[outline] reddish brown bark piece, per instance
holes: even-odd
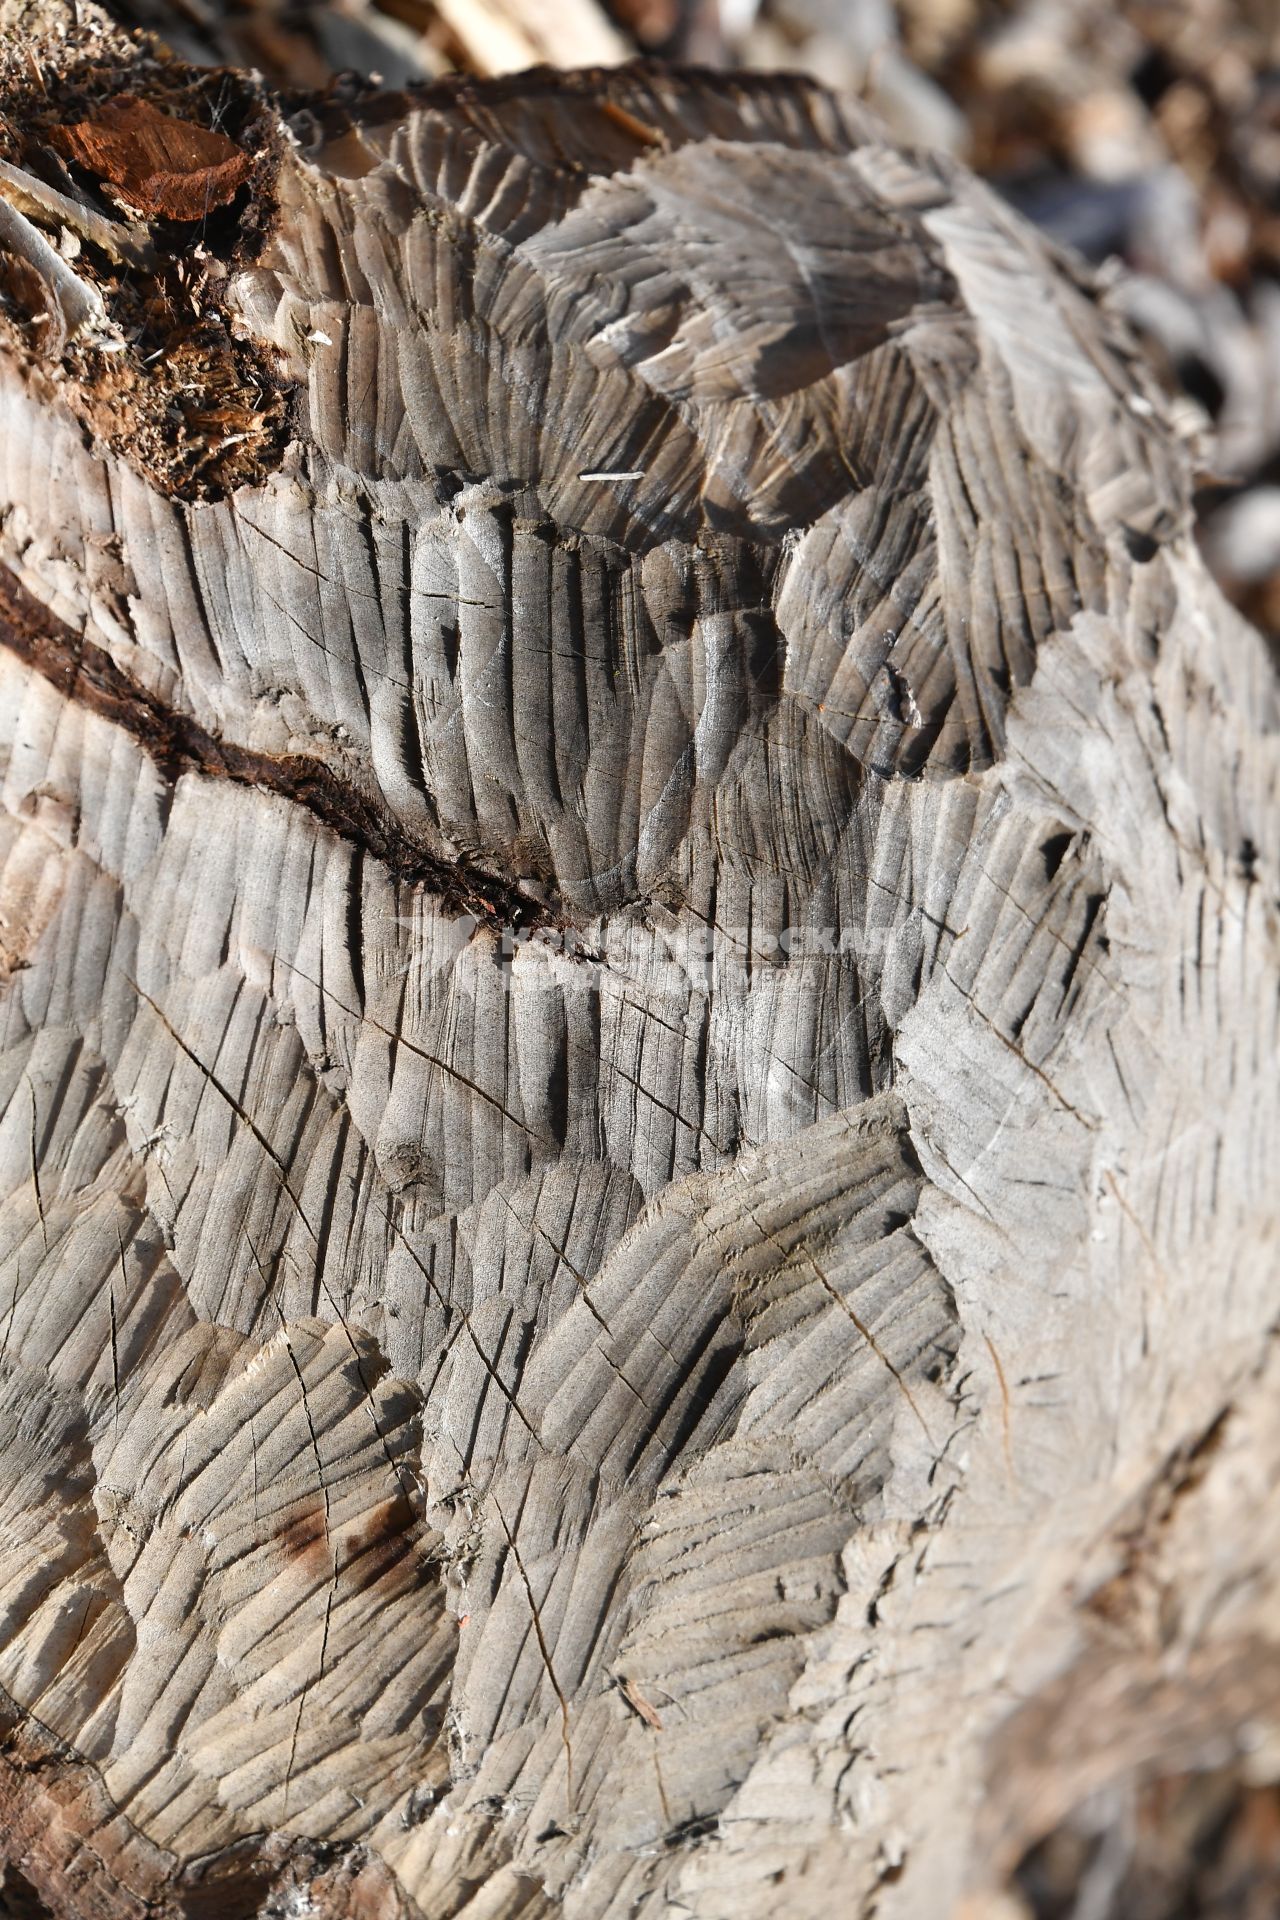
[[[222,133],[164,114],[142,99],[124,95],[96,110],[90,119],[58,129],[54,139],[60,150],[114,189],[147,217],[192,221],[229,202],[251,174],[252,158]]]

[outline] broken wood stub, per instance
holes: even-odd
[[[1238,1675],[1274,1667],[1275,1356],[1276,684],[1265,650],[1212,589],[1188,534],[1189,461],[1125,332],[1096,292],[955,165],[891,147],[868,116],[805,82],[620,71],[255,107],[272,169],[260,240],[195,263],[229,406],[280,402],[248,465],[172,463],[146,435],[94,435],[100,346],[59,348],[14,311],[0,359],[0,961],[0,1689],[0,1850],[53,1914],[258,1914],[294,1901],[331,1916],[871,1915],[926,1920],[995,1893],[1088,1796],[1266,1749],[1279,1688],[1242,1710]],[[82,21],[111,86],[56,123],[110,128],[147,101],[158,55]],[[101,216],[141,223],[172,291],[198,242],[105,166]],[[133,355],[122,281],[93,247],[75,262]],[[1141,1700],[1157,1701],[1162,1746],[1133,1733]]]

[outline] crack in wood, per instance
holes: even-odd
[[[447,908],[484,926],[529,929],[553,920],[554,909],[525,895],[516,881],[491,873],[471,859],[448,860],[414,841],[387,808],[308,754],[266,754],[217,737],[192,716],[167,706],[123,670],[106,650],[76,632],[26,589],[11,570],[0,563],[0,646],[38,673],[66,699],[122,728],[140,743],[168,781],[187,771],[275,794],[305,809],[330,831],[380,861],[394,877],[435,894]]]

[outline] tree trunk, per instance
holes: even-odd
[[[515,1916],[930,1920],[1035,1908],[1036,1847],[1057,1831],[1116,1833],[1170,1782],[1210,1770],[1240,1800],[1280,1773],[1277,1265],[1277,697],[1267,653],[1212,588],[1188,534],[1189,458],[1106,300],[959,167],[890,147],[862,111],[802,81],[623,71],[273,102],[251,77],[188,70],[101,19],[9,4],[0,91],[0,837],[0,1850],[14,1907],[63,1916]]]

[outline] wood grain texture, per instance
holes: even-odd
[[[250,256],[210,224],[207,296],[293,396],[289,431],[252,481],[185,499],[144,446],[94,441],[81,404],[101,349],[45,350],[15,294],[0,369],[0,1548],[0,1853],[57,1916],[795,1916],[933,1920],[990,1890],[1092,1784],[1161,1764],[1130,1721],[1152,1699],[1180,1759],[1268,1737],[1276,1722],[1277,1208],[1277,690],[1266,652],[1211,587],[1187,533],[1188,462],[1124,333],[1093,289],[955,165],[888,146],[869,117],[809,85],[620,70],[276,110],[264,244]],[[85,8],[41,54],[51,75],[82,34],[117,95],[152,85],[152,69]],[[92,251],[79,265],[114,316],[126,295]]]

